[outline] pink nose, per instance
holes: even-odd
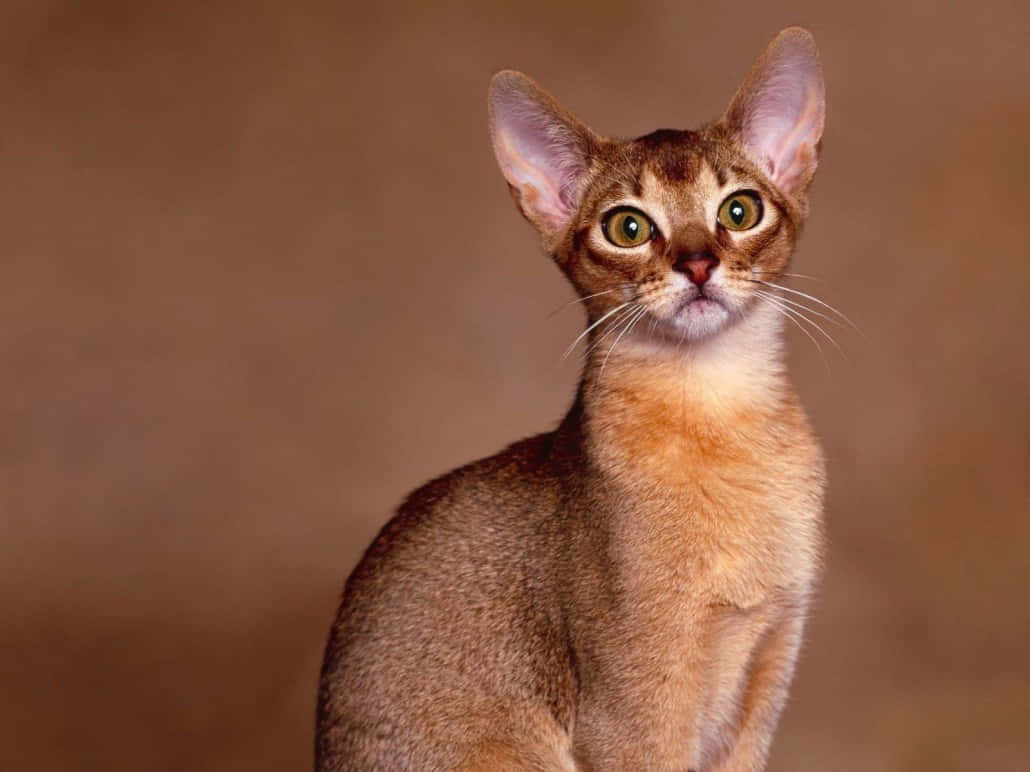
[[[713,270],[719,264],[719,260],[709,253],[694,254],[682,256],[675,266],[676,270],[686,274],[691,281],[699,287],[705,284],[711,277]]]

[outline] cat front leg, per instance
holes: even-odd
[[[788,693],[801,641],[804,622],[804,613],[798,612],[791,617],[779,623],[759,646],[751,669],[749,681],[743,695],[738,737],[725,756],[717,761],[710,772],[757,772],[764,769],[774,733]]]
[[[682,624],[675,625],[677,640],[673,643],[663,639],[674,635],[672,628],[666,628],[663,636],[661,621],[636,624],[637,636],[612,635],[596,660],[592,657],[581,664],[580,702],[574,732],[576,759],[582,769],[598,771],[645,770],[657,772],[683,772],[702,769],[702,746],[699,732],[706,681],[706,668],[710,659],[705,625],[697,622],[686,629]]]

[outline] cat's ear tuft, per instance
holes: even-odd
[[[824,126],[825,96],[823,76],[818,52],[812,35],[802,27],[791,27],[780,32],[755,63],[733,100],[724,118],[729,127],[736,132],[746,152],[769,176],[780,189],[792,195],[802,194],[811,182],[817,165],[819,148]]]
[[[489,127],[496,158],[522,212],[547,239],[552,239],[565,230],[578,208],[589,168],[591,152],[596,145],[596,138],[591,131],[560,106],[555,99],[538,87],[528,76],[507,69],[498,73],[492,79],[489,90]]]

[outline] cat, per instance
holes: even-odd
[[[783,366],[781,301],[765,289],[785,272],[808,211],[808,191],[817,165],[826,108],[821,66],[813,37],[801,27],[781,31],[754,65],[722,118],[696,131],[660,130],[631,141],[607,139],[592,132],[526,76],[512,70],[495,74],[489,89],[489,128],[497,160],[519,210],[531,222],[588,311],[587,352],[575,401],[559,427],[447,474],[412,493],[374,541],[348,580],[326,650],[319,690],[315,763],[318,770],[758,770],[764,766],[797,659],[806,613],[822,565],[824,458]]]

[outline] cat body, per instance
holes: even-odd
[[[805,31],[791,28],[774,40],[720,121],[696,133],[665,130],[628,142],[598,138],[525,77],[511,71],[497,75],[491,89],[491,130],[498,159],[518,205],[582,298],[590,319],[588,351],[576,400],[559,427],[431,482],[411,495],[381,532],[349,579],[327,649],[320,685],[316,769],[754,770],[763,768],[791,678],[822,551],[823,457],[782,365],[782,311],[750,284],[785,271],[805,214],[822,128],[822,82],[813,42]]]

